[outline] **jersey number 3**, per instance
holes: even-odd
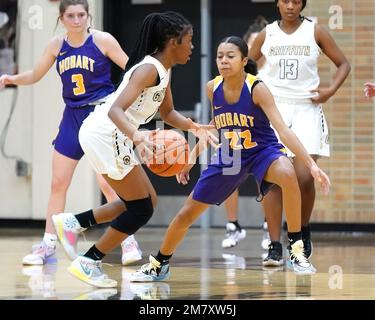
[[[75,96],[81,95],[86,93],[86,91],[84,83],[83,75],[81,74],[73,74],[72,77],[72,82],[76,84],[76,86],[77,87],[73,88],[73,92]]]
[[[233,150],[250,149],[257,146],[256,142],[252,141],[252,136],[250,130],[245,131],[238,132],[234,131],[224,132],[224,137],[229,140],[230,140],[230,146]],[[244,139],[243,143],[241,143],[242,141],[240,140]]]

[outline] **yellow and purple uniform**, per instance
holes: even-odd
[[[214,122],[219,134],[221,146],[213,157],[207,169],[203,171],[193,191],[193,199],[205,203],[219,205],[237,189],[250,175],[254,175],[258,184],[260,194],[264,195],[270,186],[269,182],[264,181],[264,177],[270,165],[281,156],[285,156],[284,146],[279,143],[267,117],[261,108],[254,103],[252,97],[252,90],[260,81],[257,77],[247,74],[238,102],[231,104],[225,100],[223,86],[224,81],[221,76],[215,77],[212,105]]]
[[[95,108],[95,106],[105,101],[106,97],[115,91],[115,89],[111,81],[111,60],[103,54],[94,42],[93,35],[90,34],[83,45],[77,48],[70,46],[68,42],[64,39],[62,47],[56,59],[56,69],[61,78],[62,84],[63,98],[66,105],[64,112],[63,117],[59,126],[59,132],[53,143],[58,152],[72,159],[79,160],[84,154],[78,140],[78,134],[83,121]]]

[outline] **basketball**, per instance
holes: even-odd
[[[188,161],[189,155],[189,146],[184,136],[177,132],[173,130],[160,130],[153,134],[150,138],[154,143],[161,146],[161,151],[158,151],[157,156],[153,158],[151,162],[148,164],[148,168],[155,174],[159,176],[166,177],[170,177],[175,175],[180,172]]]

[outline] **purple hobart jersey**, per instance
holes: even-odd
[[[285,156],[284,146],[279,143],[267,117],[261,108],[254,104],[251,94],[252,90],[260,81],[257,77],[248,74],[244,83],[238,102],[231,104],[227,103],[224,97],[223,80],[221,76],[215,78],[212,105],[214,122],[219,133],[221,146],[217,153],[212,157],[211,162],[200,177],[193,191],[193,199],[208,204],[220,204],[228,197],[251,175],[255,176],[261,196],[265,194],[271,185],[263,179],[270,165],[281,156]]]
[[[84,154],[79,143],[78,136],[79,130],[84,120],[94,109],[96,103],[107,96],[112,93],[115,89],[111,81],[111,62],[109,58],[105,56],[95,44],[93,40],[93,35],[90,34],[84,44],[79,48],[71,47],[65,39],[56,60],[56,67],[61,79],[63,87],[63,98],[66,105],[61,123],[59,127],[59,132],[53,143],[57,152],[78,161]]]

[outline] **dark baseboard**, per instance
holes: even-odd
[[[367,223],[312,223],[311,226],[311,230],[316,231],[320,231],[324,232],[327,231],[348,232],[375,232],[375,224]]]
[[[311,223],[310,225],[311,231],[320,232],[368,232],[375,233],[375,224],[371,223]],[[287,230],[287,227],[286,222],[283,227],[284,230]]]
[[[21,219],[0,219],[0,228],[12,228],[39,229],[44,229],[45,225],[45,220],[41,220]]]

